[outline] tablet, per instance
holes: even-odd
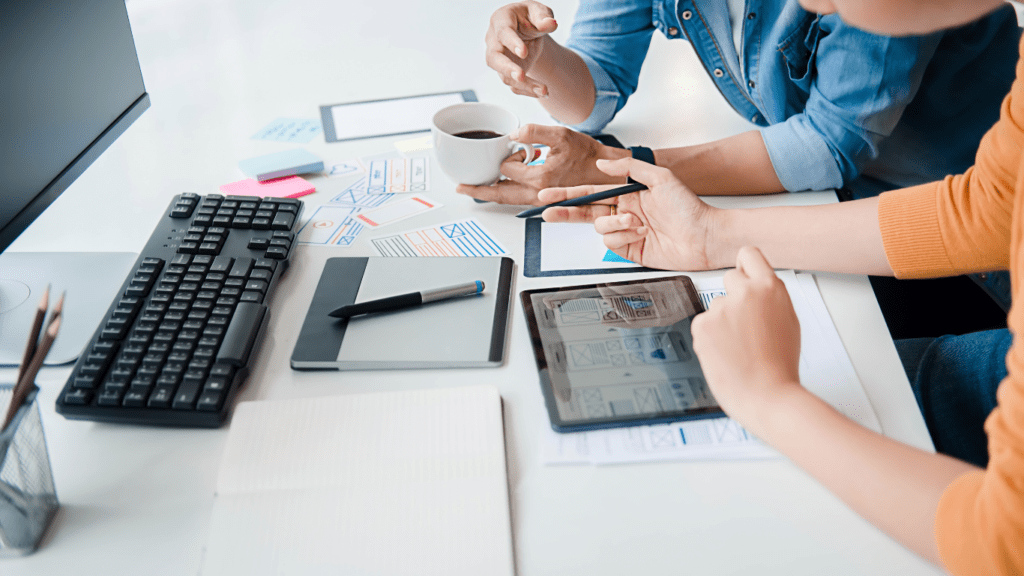
[[[688,276],[672,277],[522,291],[521,297],[548,412],[553,428],[559,433],[722,416],[722,411],[708,388],[692,346],[691,320],[704,309],[692,282]]]

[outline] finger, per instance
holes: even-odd
[[[549,204],[564,201],[570,199],[588,195],[598,192],[611,189],[617,187],[614,185],[582,185],[573,187],[554,187],[541,190],[538,194],[538,199]],[[604,203],[613,203],[610,200]]]
[[[519,33],[511,27],[505,27],[497,30],[496,36],[499,43],[509,51],[517,56],[521,59],[526,58],[527,54],[527,50],[526,45]]]
[[[624,158],[616,160],[597,160],[596,165],[599,170],[611,176],[631,178],[652,188],[661,184],[666,184],[678,181],[670,170],[632,158]]]
[[[502,173],[504,174],[504,164],[521,164],[525,161],[526,157],[526,150],[519,150],[514,153],[505,159],[502,164]],[[505,174],[507,176],[509,174]]]
[[[646,235],[640,231],[646,228],[640,228],[604,234],[603,239],[604,245],[624,258],[628,259],[626,248],[630,245],[642,241]]]
[[[506,180],[490,186],[476,186],[460,184],[456,187],[456,192],[465,195],[481,200],[504,204],[537,205],[537,190],[521,183]]]
[[[540,31],[546,33],[552,33],[557,27],[553,12],[549,7],[537,2],[529,2],[528,7],[530,22]]]
[[[740,297],[749,279],[741,270],[734,268],[725,273],[723,277],[723,284],[727,296],[719,298],[725,298],[732,297],[736,298]]]
[[[641,227],[643,224],[637,217],[632,214],[618,214],[611,217],[597,219],[594,223],[596,231],[601,234],[607,234]]]
[[[548,222],[577,223],[593,223],[597,218],[610,215],[610,206],[604,205],[589,205],[578,207],[552,207],[545,210],[542,214],[542,218]]]
[[[742,271],[745,276],[758,279],[775,277],[775,272],[758,248],[750,246],[742,246],[737,253],[736,268]]]
[[[497,50],[495,51],[488,51],[485,57],[485,62],[487,66],[498,72],[501,77],[510,79],[512,81],[520,81],[520,78],[525,78],[525,73],[520,65],[514,61],[506,54],[504,50]]]
[[[513,140],[519,142],[552,146],[564,142],[570,130],[564,127],[558,126],[549,126],[534,124],[526,124],[510,135]]]

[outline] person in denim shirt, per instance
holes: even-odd
[[[844,199],[862,198],[958,173],[972,165],[981,136],[998,118],[998,109],[1012,82],[1020,34],[1014,10],[1008,5],[975,22],[955,29],[918,36],[890,37],[872,34],[844,24],[836,14],[820,15],[804,10],[796,0],[582,0],[565,48],[549,38],[558,25],[550,8],[530,0],[503,7],[493,14],[487,36],[487,62],[517,94],[535,97],[566,128],[525,125],[513,139],[552,147],[544,165],[526,167],[518,154],[501,167],[507,179],[492,186],[457,186],[457,191],[480,200],[517,204],[539,204],[535,193],[544,187],[613,183],[593,166],[596,159],[618,159],[631,152],[606,146],[585,135],[601,132],[637,89],[639,74],[655,29],[670,39],[689,40],[717,88],[738,113],[762,128],[701,145],[660,149],[642,158],[666,167],[698,194],[749,194],[837,189]],[[879,279],[880,298],[888,320],[921,295]],[[1008,275],[999,272],[971,278],[1005,311],[1010,304]]]
[[[856,199],[958,173],[970,166],[982,134],[997,120],[999,107],[1013,80],[1020,31],[1013,8],[1007,6],[974,23],[949,31],[897,38],[875,35],[846,25],[835,15],[819,15],[803,10],[796,0],[697,0],[582,0],[565,48],[548,36],[558,26],[550,9],[532,0],[506,6],[493,13],[487,37],[487,62],[516,93],[537,97],[554,118],[573,129],[526,125],[515,135],[519,141],[551,145],[547,161],[539,167],[506,162],[502,173],[510,179],[493,186],[458,186],[458,191],[482,200],[537,205],[536,192],[542,187],[611,182],[593,166],[596,159],[629,156],[630,152],[607,147],[584,135],[600,132],[636,91],[641,67],[655,29],[673,40],[689,40],[718,89],[738,113],[761,128],[704,145],[654,150],[655,163],[669,168],[692,189],[701,194],[742,194],[847,188]],[[730,19],[730,5],[743,6],[741,24]]]

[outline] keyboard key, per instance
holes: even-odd
[[[196,405],[196,409],[203,411],[215,411],[219,410],[223,401],[224,395],[223,393],[216,391],[204,391],[200,397]]]
[[[288,253],[287,249],[276,246],[272,246],[265,251],[265,257],[273,259],[282,260],[286,258]]]

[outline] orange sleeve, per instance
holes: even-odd
[[[879,221],[887,258],[897,278],[924,278],[966,273],[1008,269],[1011,215],[1024,141],[1024,61],[1018,61],[1017,78],[1001,107],[999,120],[981,141],[974,166],[961,175],[949,176],[941,181],[881,194],[879,202]]]
[[[1017,65],[1017,78],[1002,107],[1000,120],[984,137],[973,168],[959,176],[951,176],[942,181],[884,194],[879,199],[879,221],[887,257],[897,277],[914,278],[1010,268],[1014,304],[1007,321],[1015,340],[1006,358],[1008,374],[997,391],[998,405],[985,422],[990,460],[987,469],[959,477],[946,488],[939,502],[935,520],[935,535],[941,559],[952,573],[959,575],[1024,575],[1024,344],[1019,337],[1024,333],[1024,172],[1021,168],[1024,155],[1024,57]]]

